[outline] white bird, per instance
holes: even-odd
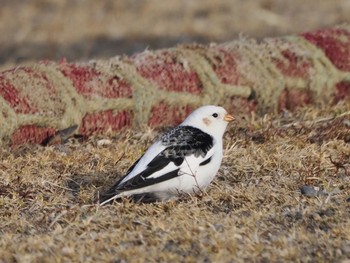
[[[223,136],[228,123],[234,120],[233,116],[228,114],[224,108],[216,106],[209,105],[198,108],[193,112],[178,126],[169,130],[164,134],[130,167],[125,176],[116,183],[104,194],[100,197],[100,206],[109,203],[115,199],[127,196],[131,197],[135,200],[144,202],[163,201],[176,197],[180,193],[197,193],[205,189],[213,179],[217,173],[221,164],[223,155]]]

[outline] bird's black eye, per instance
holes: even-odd
[[[211,115],[215,118],[219,117],[218,116],[218,115],[219,114],[215,113]]]

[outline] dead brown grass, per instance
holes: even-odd
[[[128,202],[100,208],[91,204],[97,192],[113,183],[151,143],[156,131],[133,132],[93,138],[86,142],[72,141],[66,145],[45,147],[27,146],[12,150],[0,149],[0,262],[152,262],[157,261],[182,262],[298,262],[339,262],[350,257],[350,218],[349,115],[333,119],[319,120],[349,112],[349,103],[332,108],[304,109],[294,114],[240,119],[230,129],[225,137],[226,156],[218,176],[205,194],[162,204],[136,204]],[[195,1],[189,5],[183,1],[164,2],[149,0],[140,5],[134,1],[78,1],[37,0],[28,2],[6,1],[1,10],[0,68],[5,69],[27,60],[67,58],[71,60],[106,57],[143,50],[147,47],[154,49],[174,45],[181,42],[194,42],[227,41],[236,38],[240,32],[257,38],[289,34],[349,22],[349,5],[347,1],[307,1],[252,0]],[[317,186],[332,194],[309,197],[301,195],[299,188],[305,184]],[[108,139],[111,143],[98,146],[102,139]]]
[[[349,102],[333,107],[319,109],[310,108],[278,116],[267,115],[262,118],[252,116],[241,118],[228,131],[225,138],[225,158],[218,176],[207,192],[200,196],[189,196],[167,203],[137,204],[127,201],[102,208],[91,204],[99,190],[111,185],[151,143],[157,132],[149,130],[142,132],[128,132],[101,137],[95,137],[85,142],[71,141],[65,145],[45,147],[27,146],[11,150],[1,149],[0,154],[0,262],[156,262],[290,262],[337,262],[350,257],[350,191]],[[299,188],[305,185],[317,186],[329,194],[309,197],[301,195]]]

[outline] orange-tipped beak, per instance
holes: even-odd
[[[235,119],[232,115],[228,114],[227,113],[224,117],[224,120],[228,122],[234,121]]]

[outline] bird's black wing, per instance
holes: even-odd
[[[114,196],[117,192],[116,190],[121,181],[130,173],[141,159],[144,156],[142,155],[138,160],[134,162],[134,163],[127,171],[125,175],[121,178],[107,191],[100,195],[99,200],[100,204],[101,203],[109,199]]]
[[[147,166],[143,171],[124,182],[121,181],[131,172],[141,158],[130,168],[125,176],[121,179],[108,191],[102,196],[107,198],[102,198],[101,202],[110,198],[114,195],[124,191],[127,191],[141,188],[168,180],[177,176],[181,166],[186,156],[194,155],[198,157],[205,157],[206,153],[213,147],[213,139],[209,134],[205,133],[199,129],[189,126],[179,126],[170,130],[160,138],[162,145],[166,147],[163,151],[158,154]],[[155,178],[150,176],[154,173],[159,171],[168,165],[172,161],[178,168],[164,174]]]

